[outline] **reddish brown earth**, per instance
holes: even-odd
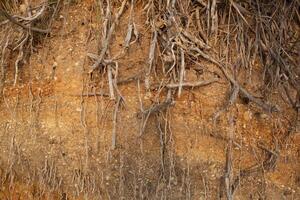
[[[237,145],[233,145],[233,172],[236,176],[240,170],[262,162],[268,154],[257,147],[257,142],[270,149],[275,149],[275,144],[282,146],[274,169],[265,172],[259,171],[244,179],[235,194],[235,199],[298,199],[300,194],[300,162],[299,132],[293,134],[284,144],[279,143],[286,133],[286,128],[295,115],[280,98],[274,96],[274,101],[284,109],[285,113],[265,114],[251,104],[245,104],[240,100],[220,117],[220,121],[214,126],[212,120],[212,115],[222,108],[228,97],[229,84],[223,77],[220,81],[207,86],[184,91],[181,97],[176,99],[175,103],[163,116],[168,122],[165,128],[170,130],[170,135],[165,135],[166,149],[162,149],[160,135],[155,117],[151,117],[142,136],[139,135],[140,120],[137,115],[140,110],[137,81],[121,85],[119,89],[125,100],[125,105],[118,111],[116,149],[112,151],[111,146],[115,102],[107,97],[95,96],[81,96],[82,93],[91,92],[93,87],[98,89],[102,86],[107,93],[107,78],[95,77],[91,80],[87,74],[91,63],[87,57],[87,53],[96,52],[99,25],[94,17],[95,13],[92,1],[84,1],[66,7],[54,24],[53,34],[42,43],[31,57],[29,63],[22,68],[18,85],[13,87],[13,68],[9,71],[3,99],[0,104],[0,174],[2,178],[0,194],[0,199],[163,199],[218,199],[221,179],[224,173],[228,142],[220,137],[227,138],[231,129],[228,120],[233,116],[236,122],[233,130]],[[119,60],[119,79],[125,79],[142,71],[147,63],[151,36],[147,31],[142,5],[138,5],[133,18],[141,35],[139,42],[130,46],[128,53]],[[114,55],[121,50],[127,27],[129,12],[126,11],[116,29],[116,33],[110,47],[110,53]],[[147,96],[141,81],[141,97],[145,108],[156,99],[155,93]],[[187,69],[187,76],[190,80],[197,79],[195,72]],[[253,77],[258,77],[262,70],[258,65],[253,71]],[[220,73],[217,68],[207,63],[207,70]],[[258,78],[251,80],[257,85],[262,84]],[[208,71],[201,76],[210,76]]]

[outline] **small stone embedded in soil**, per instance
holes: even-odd
[[[262,119],[264,119],[268,118],[268,115],[264,113],[262,113],[261,116]]]
[[[19,8],[21,12],[22,13],[26,13],[27,7],[25,4],[21,4],[19,7]]]
[[[58,63],[57,62],[53,62],[52,67],[54,68],[58,66]]]
[[[250,121],[252,118],[252,112],[250,111],[245,111],[243,115],[244,120],[246,121]]]

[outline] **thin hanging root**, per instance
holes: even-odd
[[[134,22],[133,22],[129,24],[128,25],[127,34],[124,41],[124,48],[122,53],[124,54],[127,49],[128,51],[129,46],[137,42],[139,37],[139,35],[138,31]],[[132,40],[131,42],[132,38],[136,38],[133,41]]]
[[[94,91],[94,92],[87,93],[77,94],[70,95],[70,96],[79,97],[98,97],[96,96],[105,97],[110,97],[110,96],[109,94],[102,91],[98,92]]]
[[[229,109],[229,107],[233,105],[238,97],[239,91],[239,86],[237,85],[233,85],[233,88],[230,96],[229,101],[225,106],[224,108],[218,111],[214,114],[213,119],[214,124],[216,124],[217,119],[219,118],[221,114]]]
[[[0,65],[1,66],[1,70],[0,85],[0,97],[2,94],[5,80],[6,68],[5,69],[6,62],[5,64],[6,60],[5,57],[7,48],[10,40],[9,34],[7,34],[6,41],[2,49],[2,50],[1,54],[2,53]]]
[[[182,30],[182,32],[183,36],[190,40],[191,41],[196,45],[194,46],[198,46],[200,49],[204,49],[207,50],[211,48],[211,47],[204,42],[203,42],[195,36],[184,30]]]
[[[215,79],[201,81],[193,82],[188,82],[176,83],[172,83],[165,85],[165,88],[170,89],[174,89],[178,88],[179,90],[180,86],[182,88],[193,88],[206,86],[213,83],[218,81],[220,79],[215,78]],[[156,89],[160,87],[160,85],[156,85],[155,87],[152,87],[152,89]]]
[[[112,65],[116,63],[111,59],[103,59],[102,63],[106,66],[107,65]],[[91,59],[95,61],[95,60],[99,59],[99,56],[95,54],[91,53],[87,53],[87,56]]]
[[[142,72],[140,72],[125,79],[121,80],[119,80],[117,81],[117,85],[121,85],[129,83],[133,81],[135,81],[141,79],[143,74],[143,70]]]
[[[300,131],[300,92],[297,92],[296,98],[295,107],[297,113],[296,122],[296,131]]]
[[[116,140],[117,124],[117,117],[120,105],[122,99],[119,95],[118,98],[116,105],[115,103],[115,108],[113,116],[113,122],[112,137],[112,149],[113,151],[116,147]]]
[[[16,18],[22,19],[22,20],[31,22],[35,20],[41,16],[45,11],[45,9],[47,5],[46,3],[43,3],[42,8],[38,11],[36,11],[36,14],[32,15],[34,13],[30,12],[28,14],[29,16],[28,17],[18,16],[13,16]]]
[[[262,102],[260,99],[256,98],[247,91],[247,90],[240,86],[240,85],[226,70],[220,63],[216,61],[212,58],[198,49],[196,49],[200,56],[217,65],[227,79],[228,80],[234,85],[237,85],[241,94],[242,95],[247,98],[251,101],[256,104],[264,110],[268,112],[276,112],[280,110],[275,106]],[[192,49],[195,50],[195,48]]]
[[[249,27],[251,31],[255,33],[255,32],[249,24],[245,18],[240,11],[240,10],[236,3],[234,2],[232,1],[234,0],[230,0],[230,3],[234,8],[243,20],[248,27]]]
[[[113,60],[116,60],[123,56],[129,48],[129,46],[133,44],[138,41],[139,35],[137,28],[134,22],[133,23],[133,18],[134,0],[131,0],[130,14],[127,31],[126,37],[125,37],[122,51],[115,56],[114,55]],[[134,38],[134,39],[132,42],[131,40]]]
[[[178,93],[178,97],[180,97],[182,90],[183,82],[185,74],[185,58],[183,49],[181,47],[180,51],[181,55],[181,62],[180,71],[179,84]]]
[[[129,22],[127,32],[127,34],[125,38],[124,44],[124,48],[125,50],[129,48],[131,38],[132,38],[133,27],[133,23]]]
[[[149,54],[148,63],[148,69],[146,70],[145,79],[145,84],[146,90],[149,90],[150,88],[150,73],[151,73],[154,60],[155,52],[157,41],[157,32],[154,26],[154,24],[152,28],[154,29],[153,33],[153,37],[151,42]]]
[[[240,93],[240,94],[249,99],[249,101],[251,101],[256,104],[264,110],[268,112],[276,112],[280,110],[275,106],[262,102],[260,99],[256,98],[252,95],[237,82],[229,72],[228,73],[222,64],[221,64],[217,61],[206,54],[198,48],[194,47],[191,47],[190,49],[197,52],[198,54],[199,55],[209,61],[218,66],[218,67],[222,72],[228,81],[229,80],[233,85],[237,85],[239,89]]]
[[[218,21],[218,17],[216,7],[216,0],[212,0],[210,11],[211,25],[211,30],[210,28],[211,33],[210,31],[211,34],[216,32],[217,28]]]
[[[92,67],[90,73],[92,73],[95,69],[99,67],[99,66],[103,61],[105,55],[108,49],[109,45],[110,42],[114,31],[119,22],[120,18],[124,12],[126,6],[127,0],[123,0],[122,4],[117,14],[116,15],[115,19],[110,28],[104,41],[103,42],[101,51],[99,57]]]
[[[157,114],[156,117],[157,128],[159,133],[160,141],[160,149],[161,167],[161,175],[160,175],[164,180],[165,178],[166,172],[165,174],[166,168],[165,164],[166,158],[166,141],[165,136],[166,138],[166,128],[162,129],[162,126],[161,119],[164,118],[159,116],[161,115]],[[165,123],[166,125],[166,122]]]
[[[226,152],[226,162],[225,166],[224,183],[225,191],[227,199],[228,200],[232,200],[233,198],[233,194],[231,185],[233,177],[232,166],[232,154],[233,138],[234,130],[233,119],[232,116],[229,120],[229,128],[230,126],[229,135],[229,139]]]
[[[141,93],[140,83],[140,79],[137,79],[137,85],[138,99],[139,101],[140,113],[144,113],[143,103]],[[140,128],[140,136],[141,136],[144,130],[143,129],[144,123],[143,123],[145,119],[145,116],[144,115],[140,115],[142,116],[138,116],[140,117],[142,122],[141,124],[142,124]]]
[[[208,40],[206,35],[204,33],[201,23],[200,13],[200,9],[198,7],[196,11],[195,10],[196,14],[196,19],[198,31],[200,36],[205,42],[207,45],[207,40]]]
[[[157,112],[164,111],[170,106],[174,104],[173,100],[169,97],[167,97],[167,98],[164,102],[157,104],[153,105],[149,108],[145,110],[141,107],[141,112],[137,114],[137,117],[142,119],[141,127],[140,132],[140,136],[142,136],[144,132],[146,126],[149,118],[150,116],[157,113]]]
[[[19,22],[13,17],[7,13],[4,9],[0,8],[0,16],[4,16],[8,20],[14,24],[15,24],[21,27],[27,31],[31,30],[32,31],[42,33],[48,33],[51,31],[48,29],[44,30],[39,28],[28,26],[25,25]]]
[[[111,65],[106,66],[108,67],[108,73],[107,71],[109,86],[109,91],[111,100],[114,100],[115,99],[114,88],[114,83],[113,85],[114,81],[113,80],[112,69]]]
[[[24,38],[19,47],[19,53],[17,58],[15,62],[15,73],[14,82],[14,86],[16,86],[18,79],[19,69],[19,65],[22,60],[24,55],[24,51],[23,50],[24,46],[27,41],[29,37],[29,33],[26,33],[25,40]]]
[[[35,8],[30,8],[31,11],[26,14],[29,16],[19,16],[15,15],[13,16],[8,13],[3,7],[0,7],[0,17],[4,16],[7,20],[13,24],[18,26],[16,28],[22,32],[22,37],[17,39],[18,38],[14,39],[18,42],[14,44],[8,44],[13,47],[12,49],[13,51],[18,50],[18,55],[15,61],[14,65],[15,69],[14,82],[14,86],[17,84],[19,76],[20,67],[22,63],[26,63],[25,57],[30,54],[33,47],[32,43],[34,38],[33,37],[38,33],[46,34],[50,33],[50,29],[42,29],[35,27],[35,24],[41,23],[38,20],[44,21],[44,13],[46,17],[51,12],[46,12],[46,8],[51,4],[46,2],[41,4]],[[16,26],[11,26],[13,31],[17,33],[15,27]],[[54,12],[52,16],[48,22],[51,21],[54,16]],[[50,27],[52,23],[46,23],[47,26]],[[58,7],[58,3],[57,5],[56,9]],[[20,27],[22,28],[21,31]],[[61,0],[58,1],[61,2]]]
[[[104,44],[107,37],[107,32],[108,24],[110,23],[111,19],[111,6],[110,1],[107,1],[107,4],[105,14],[106,12],[102,26],[102,38],[101,43],[102,41],[102,48]],[[104,8],[102,4],[101,11],[102,15],[100,16],[104,16]]]
[[[177,62],[176,59],[177,61],[174,50],[175,44],[174,42],[173,42],[170,49],[171,51],[171,57],[173,58],[171,58],[173,62],[171,66],[167,72],[165,73],[168,74],[173,70],[173,69],[176,65]]]
[[[138,33],[135,23],[133,21],[134,5],[134,0],[131,0],[130,14],[129,21],[128,25],[127,34],[125,38],[124,44],[124,48],[127,49],[130,47],[128,46],[134,43],[138,40]],[[133,36],[132,34],[134,34],[135,39],[133,40],[135,41],[131,41],[131,40]]]

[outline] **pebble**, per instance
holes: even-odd
[[[243,115],[244,120],[246,121],[250,121],[252,118],[252,112],[250,111],[245,111]]]
[[[268,117],[268,115],[263,113],[261,115],[262,120],[263,119],[269,118]]]
[[[26,13],[27,7],[25,4],[21,4],[20,7],[21,14],[22,13]]]

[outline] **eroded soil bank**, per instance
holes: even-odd
[[[256,40],[252,40],[258,33],[247,8],[269,5],[271,0],[259,4],[243,2],[201,1],[97,1],[88,0],[83,1],[49,1],[47,5],[55,11],[51,23],[51,33],[46,36],[8,21],[0,24],[1,30],[1,65],[5,66],[5,77],[1,83],[2,93],[0,105],[0,199],[196,199],[282,199],[298,199],[300,194],[300,156],[298,120],[295,109],[299,92],[297,88],[299,72],[292,64],[286,63],[295,80],[294,90],[287,90],[288,85],[277,86],[268,79],[283,81],[289,78],[282,68],[276,68],[272,78],[266,71],[266,64],[271,71],[276,64],[272,55],[262,64],[260,58],[254,58],[254,51],[274,52],[268,38],[255,49]],[[21,41],[17,41],[21,33],[32,34],[31,48],[18,49]],[[13,12],[19,16],[29,16],[26,1],[14,4]],[[293,51],[300,46],[296,41],[287,59],[299,65],[299,59]],[[279,1],[285,10],[299,6],[299,1]],[[22,59],[16,80],[16,64],[22,51],[31,51],[27,58]],[[299,24],[295,23],[292,33],[285,37],[299,38]],[[112,34],[102,61],[100,57],[111,30]],[[37,9],[33,16],[43,11],[43,6],[32,7]],[[282,44],[282,53],[291,44]],[[28,1],[33,5],[41,5],[40,1]],[[282,13],[274,13],[274,25],[276,29],[276,16]],[[230,11],[231,20],[222,9]],[[41,26],[38,20],[30,26]],[[226,75],[227,71],[233,77],[233,81]],[[244,89],[252,96],[245,96]],[[295,107],[291,106],[289,101],[294,101]],[[93,69],[98,60],[100,65]],[[14,17],[23,23],[27,21]]]

